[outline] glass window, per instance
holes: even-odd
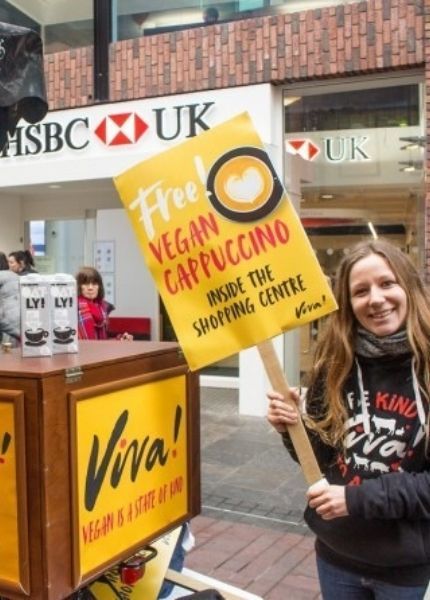
[[[0,21],[11,24],[29,28],[35,30],[40,35],[41,28],[39,23],[24,12],[20,10],[6,0],[0,0]]]
[[[313,131],[392,127],[405,127],[419,125],[419,103],[418,86],[414,85],[398,86],[393,94],[393,88],[381,88],[372,90],[344,92],[297,98],[289,103],[285,112],[286,132]]]
[[[297,161],[289,162],[289,155],[298,155],[310,163],[301,186],[300,217],[323,270],[328,277],[332,278],[341,259],[350,246],[363,239],[384,237],[406,250],[419,265],[423,259],[420,255],[420,241],[423,236],[423,221],[420,209],[424,196],[424,165],[425,139],[423,86],[419,84],[382,86],[378,81],[379,87],[359,89],[335,91],[336,86],[321,86],[316,94],[314,88],[289,89],[284,98],[285,121],[286,175],[292,163],[297,170]],[[301,328],[301,372],[308,371],[319,330],[317,322]]]
[[[183,0],[166,0],[162,2],[158,0],[117,0],[113,5],[113,40],[120,40],[129,39],[145,35],[200,26],[217,22],[224,22],[256,16],[296,12],[335,5],[346,4],[351,0]]]
[[[80,47],[93,45],[93,23],[92,19],[82,19],[77,21],[67,22],[58,22],[54,24],[47,24],[44,28],[44,49],[45,53],[51,53]]]
[[[238,10],[241,11],[254,10],[262,8],[267,5],[269,5],[263,0],[239,0],[238,6]]]
[[[113,31],[117,33],[113,37],[118,40],[129,39],[152,33],[160,33],[177,29],[184,29],[185,27],[200,26],[226,20],[234,13],[236,2],[223,0],[216,2],[204,0],[185,0],[181,2],[170,0],[161,3],[156,0],[143,2],[130,2],[126,0],[117,0],[117,13],[114,17]]]
[[[44,256],[46,252],[46,230],[45,221],[40,220],[38,221],[30,221],[29,226],[30,244],[32,249],[35,256]]]
[[[423,194],[423,184],[425,139],[421,97],[423,88],[416,84],[336,92],[299,95],[289,91],[285,98],[285,146],[288,153],[297,154],[312,163],[312,178],[302,184],[301,214],[304,223],[316,246],[325,249],[326,241],[331,250],[341,249],[352,243],[354,236],[384,235],[393,236],[404,244],[416,246],[419,225],[418,214],[418,200]],[[333,260],[334,252],[324,257],[324,261]]]
[[[45,54],[93,44],[93,0],[81,0],[77,3],[70,0],[59,0],[47,3],[43,0],[16,0],[12,3],[6,0],[0,0],[0,20],[9,23],[34,29],[40,34],[44,43],[44,50]]]

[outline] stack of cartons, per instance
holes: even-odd
[[[72,353],[78,351],[77,303],[76,282],[73,276],[66,274],[45,275],[35,274],[30,274],[20,277],[21,320],[22,356],[48,356],[61,353]]]

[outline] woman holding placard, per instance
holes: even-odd
[[[429,451],[430,299],[415,267],[401,251],[389,243],[379,240],[357,244],[344,258],[339,268],[334,291],[340,309],[329,316],[317,347],[305,402],[306,412],[304,419],[312,445],[326,479],[310,487],[307,493],[306,521],[316,536],[317,565],[323,598],[327,600],[375,599],[380,600],[417,600],[423,598],[430,578],[430,466]],[[268,420],[282,436],[285,445],[295,458],[288,430],[299,420],[298,411],[286,403],[280,393],[270,392]],[[291,396],[299,406],[299,392],[291,389]]]

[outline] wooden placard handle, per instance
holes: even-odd
[[[299,460],[305,479],[310,486],[323,478],[315,455],[305,428],[301,418],[296,425],[288,426],[288,433],[290,437],[295,451]],[[285,402],[296,407],[296,403],[291,399],[289,386],[271,340],[266,340],[256,345],[258,349],[271,385],[273,389],[283,395]]]

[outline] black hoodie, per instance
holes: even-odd
[[[326,445],[310,431],[311,441],[321,469],[330,484],[346,485],[346,500],[349,516],[325,521],[308,505],[304,518],[317,537],[316,550],[321,557],[336,566],[396,585],[424,585],[430,580],[430,464],[425,455],[425,444],[424,424],[427,412],[427,402],[416,398],[411,356],[405,355],[395,358],[358,358],[345,385],[344,396],[349,417],[347,424],[346,449],[344,454]],[[318,415],[318,394],[309,390],[306,404],[308,414]],[[294,457],[289,436],[284,434],[284,443]],[[362,405],[362,395],[366,404]]]

